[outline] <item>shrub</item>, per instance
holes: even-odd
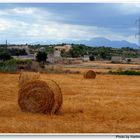
[[[94,55],[92,55],[89,57],[90,61],[94,61],[95,59]]]
[[[140,75],[140,71],[126,70],[124,71],[116,71],[112,72],[114,71],[109,71],[109,74],[124,75]]]
[[[3,72],[15,72],[17,69],[16,65],[2,65],[4,66],[0,66],[0,71]]]
[[[42,63],[46,62],[47,56],[46,52],[38,52],[36,58],[38,62],[44,62]]]
[[[32,60],[30,59],[24,61],[28,64],[32,64]]]
[[[17,71],[17,64],[18,64],[20,60],[16,59],[11,59],[9,60],[0,62],[0,71],[3,72],[13,72]]]
[[[0,60],[4,61],[9,60],[12,58],[10,54],[6,52],[2,52],[1,54],[0,52]]]
[[[17,63],[21,60],[15,59],[11,59],[4,62],[5,65],[14,65],[19,64]]]
[[[3,72],[14,72],[18,70],[18,66],[23,65],[28,65],[32,64],[32,60],[23,60],[15,59],[11,59],[6,61],[1,61],[0,64],[0,71]]]

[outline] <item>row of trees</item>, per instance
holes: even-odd
[[[119,48],[103,47],[91,47],[81,44],[70,44],[72,45],[72,49],[71,49],[67,52],[66,52],[62,50],[61,52],[61,56],[64,57],[74,57],[72,58],[83,57],[84,55],[88,55],[90,56],[90,60],[94,60],[96,58],[94,57],[101,59],[110,60],[112,56],[116,56],[133,57],[138,57],[138,50],[131,48],[127,47],[123,48]],[[0,47],[0,60],[6,61],[5,60],[11,59],[11,56],[26,55],[27,55],[26,51],[23,49],[24,50],[14,49],[5,49],[4,47]],[[42,47],[46,48],[44,52],[38,52],[36,57],[37,61],[42,62],[44,63],[47,57],[47,54],[52,53],[53,53],[53,47],[55,46],[41,45],[29,45],[30,49],[32,50],[36,48],[37,50]],[[64,44],[56,44],[59,45],[66,45]]]
[[[36,60],[39,62],[43,62],[42,63],[46,62],[47,57],[47,53],[45,52],[38,52],[36,56]],[[10,53],[6,52],[1,52],[0,55],[0,61],[6,61],[12,59],[12,55],[11,57]]]
[[[122,56],[130,58],[138,57],[138,50],[131,48],[128,47],[124,48],[119,48],[103,47],[105,46],[101,47],[90,47],[83,45],[72,45],[72,49],[68,52],[62,51],[61,54],[62,57],[72,57],[76,58],[77,57],[81,57],[85,55],[89,55],[92,59],[96,57],[96,58],[101,59],[110,60],[112,56]]]

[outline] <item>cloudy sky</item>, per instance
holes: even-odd
[[[99,4],[91,3],[87,4],[83,3],[63,4],[64,3],[52,4],[48,3],[36,4],[5,4],[0,3],[0,43],[2,43],[7,39],[11,43],[23,43],[46,42],[51,43],[60,42],[85,40],[89,40],[95,37],[104,37],[111,40],[128,40],[126,41],[137,43],[137,39],[135,38],[135,34],[137,30],[135,22],[140,16],[140,4],[136,4],[132,3],[128,4],[108,4],[110,3],[102,4],[104,3]]]

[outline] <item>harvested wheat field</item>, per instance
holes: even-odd
[[[109,133],[140,132],[140,76],[128,76],[106,75],[97,75],[96,79],[84,79],[82,74],[40,74],[42,80],[47,81],[48,78],[54,80],[58,83],[61,88],[63,95],[63,103],[62,107],[60,111],[57,115],[50,115],[35,113],[22,112],[18,104],[18,86],[19,74],[0,74],[0,131],[2,133]]]

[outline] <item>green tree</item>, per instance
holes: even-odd
[[[89,56],[90,61],[94,61],[95,60],[95,56],[93,54]]]
[[[37,61],[40,62],[44,62],[42,63],[46,62],[47,57],[47,53],[45,52],[38,52],[36,58]]]
[[[70,56],[76,58],[76,57],[80,57],[88,54],[88,47],[82,44],[74,44],[72,45],[72,49],[70,49],[69,54],[70,52]]]
[[[27,55],[26,51],[24,50],[26,49],[19,50],[21,49],[10,49],[8,50],[9,52],[13,57],[13,55],[16,56],[23,55]]]
[[[9,60],[12,58],[10,54],[7,52],[4,52],[0,53],[0,60],[4,61]]]

